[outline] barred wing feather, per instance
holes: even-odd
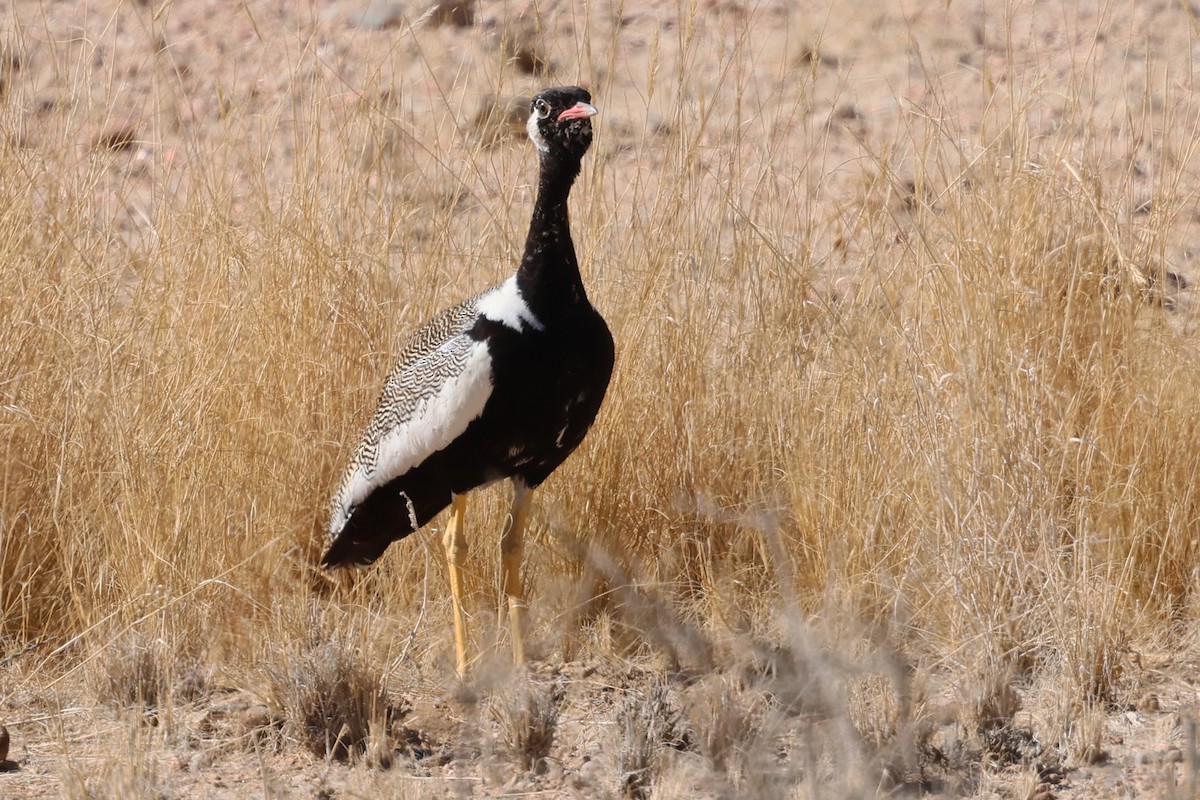
[[[482,412],[492,391],[492,358],[485,343],[471,338],[466,332],[477,317],[476,298],[446,310],[419,331],[406,346],[385,385],[375,413],[352,458],[333,503],[329,531],[332,539],[340,534],[353,511],[371,492],[422,463],[427,457],[451,444]]]

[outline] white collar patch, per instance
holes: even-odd
[[[521,332],[526,324],[539,332],[545,328],[532,312],[522,296],[517,285],[515,275],[479,298],[477,304],[478,311],[488,319],[500,323]]]

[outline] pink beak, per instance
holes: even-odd
[[[557,117],[557,121],[576,119],[584,119],[595,115],[599,112],[594,106],[589,103],[580,101],[570,108],[566,109]]]

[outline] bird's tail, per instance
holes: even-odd
[[[375,491],[359,506],[352,511],[341,530],[336,534],[321,561],[321,566],[327,569],[343,567],[363,567],[374,563],[390,544],[406,537],[425,524],[450,503],[452,497],[449,491],[435,494],[424,492],[411,499],[408,493],[389,487],[384,487]]]
[[[343,535],[334,540],[321,559],[321,566],[326,569],[331,569],[347,567],[365,567],[373,563],[380,557],[391,542],[390,540],[356,540]]]

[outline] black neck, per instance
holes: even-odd
[[[570,232],[568,212],[568,198],[572,185],[580,170],[581,159],[576,156],[541,154],[539,186],[522,261],[517,273],[518,288],[534,315],[542,319],[559,315],[587,301]]]

